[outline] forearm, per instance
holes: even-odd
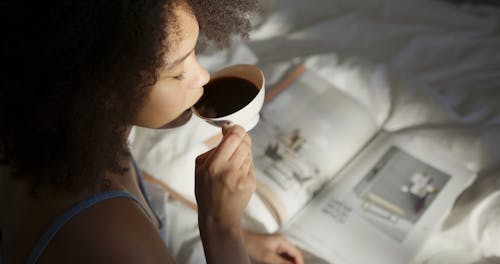
[[[200,216],[199,223],[200,234],[204,249],[206,259],[208,264],[215,263],[232,263],[230,264],[236,263],[249,264],[250,260],[244,244],[242,229],[239,225],[234,225],[230,227],[221,227],[212,219],[207,219],[206,217]]]

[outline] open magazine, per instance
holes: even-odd
[[[311,71],[306,70],[299,78],[265,105],[261,112],[261,118],[256,127],[250,131],[254,161],[258,183],[257,191],[273,210],[279,223],[284,223],[298,212],[325,184],[333,178],[340,169],[351,160],[379,130],[375,121],[363,106],[356,101],[316,75]]]
[[[251,131],[254,162],[258,184],[257,192],[273,213],[283,232],[287,234],[305,250],[320,258],[310,263],[408,263],[431,232],[444,217],[456,198],[473,180],[475,175],[459,164],[454,163],[438,153],[431,153],[426,146],[408,137],[387,133],[382,130],[365,107],[310,70],[306,70],[299,78],[264,106],[259,124]]]

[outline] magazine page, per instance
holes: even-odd
[[[259,123],[250,133],[252,140],[252,148],[258,185],[257,191],[278,216],[278,222],[284,223],[305,205],[311,197],[345,165],[376,133],[378,128],[372,115],[359,103],[333,86],[310,70],[306,70],[298,79],[263,107]]]
[[[444,218],[458,196],[474,179],[475,175],[460,164],[456,163],[437,153],[430,153],[422,143],[417,143],[405,136],[390,136],[382,131],[338,176],[285,227],[285,232],[297,243],[333,263],[377,263],[392,264],[409,263],[425,240]]]

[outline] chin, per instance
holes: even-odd
[[[187,123],[191,118],[193,114],[191,110],[192,109],[189,109],[185,111],[175,119],[160,127],[160,129],[166,129],[179,127]]]

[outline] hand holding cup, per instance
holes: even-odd
[[[230,126],[224,125],[222,129],[223,131],[223,138],[220,144],[215,148],[201,155],[196,159],[195,180],[195,192],[197,201],[199,208],[199,216],[205,221],[210,221],[214,223],[222,229],[228,229],[239,228],[242,213],[248,203],[251,196],[255,190],[256,186],[253,162],[251,150],[251,139],[241,126],[236,125]]]

